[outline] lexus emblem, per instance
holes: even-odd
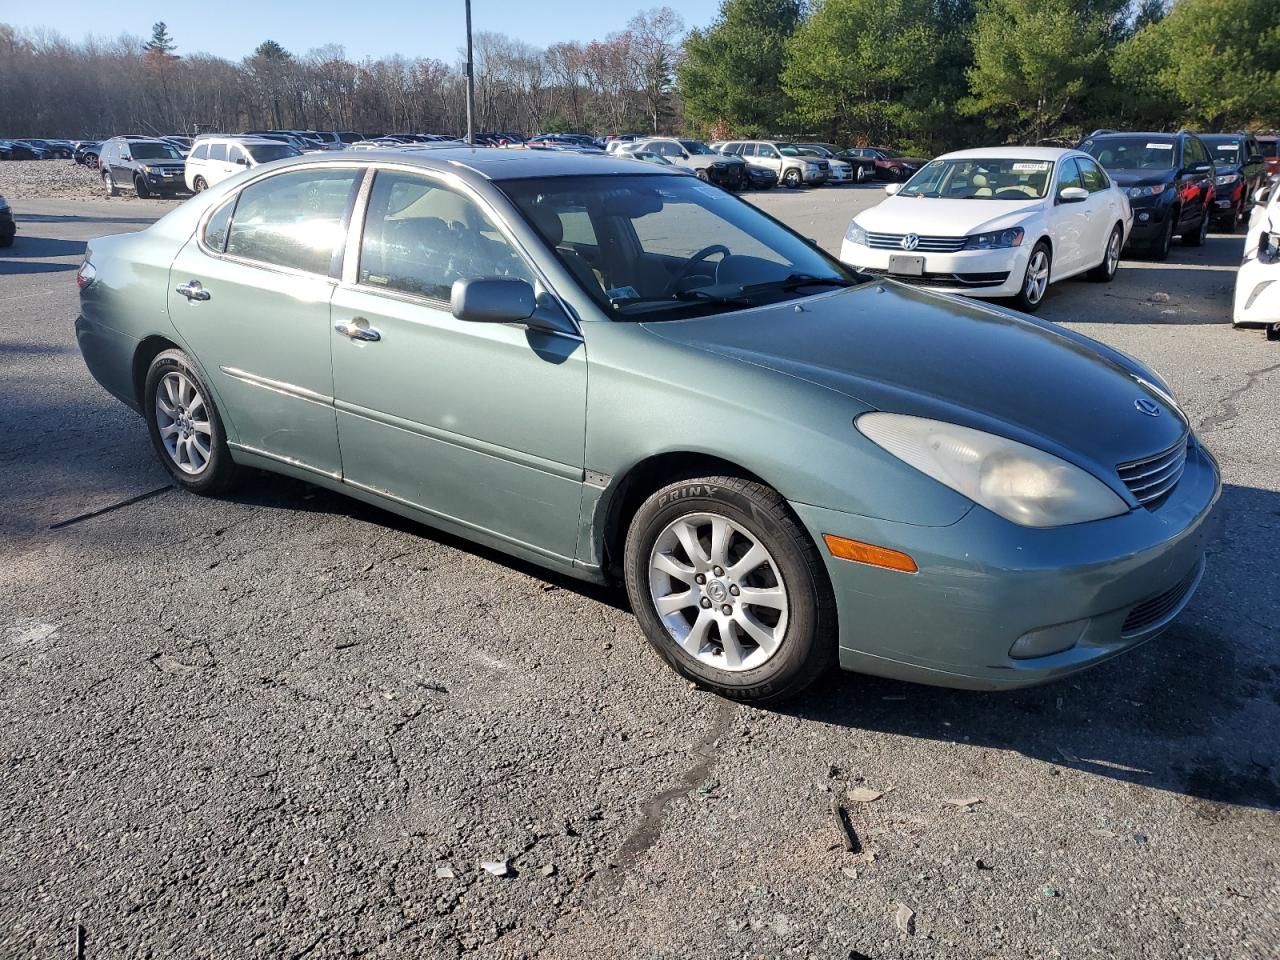
[[[1145,398],[1138,398],[1134,404],[1137,411],[1148,416],[1155,417],[1159,416],[1161,411],[1159,406],[1152,400]]]
[[[908,251],[916,249],[919,243],[919,237],[914,233],[908,233],[902,237],[900,244],[901,248]]]

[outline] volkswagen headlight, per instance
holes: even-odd
[[[866,245],[866,233],[865,229],[858,225],[855,221],[851,220],[846,231],[846,240],[852,243]]]
[[[962,249],[973,250],[981,250],[1002,249],[1020,246],[1025,234],[1023,228],[1017,227],[1009,229],[972,235],[967,238]]]
[[[862,415],[854,422],[859,430],[873,442],[911,466],[1002,517],[1022,526],[1044,528],[1086,522],[1124,514],[1130,509],[1114,491],[1086,471],[1039,449],[995,435],[940,421],[892,413],[874,412]]]
[[[1241,178],[1240,174],[1231,173],[1229,174],[1218,175],[1216,178],[1216,184],[1220,186],[1229,185],[1238,182]]]

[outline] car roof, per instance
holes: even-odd
[[[533,150],[447,146],[423,151],[394,149],[359,151],[359,163],[390,163],[446,172],[466,171],[480,178],[494,181],[540,177],[611,175],[669,175],[659,168],[648,169],[628,158],[622,159],[603,153],[584,154]],[[342,152],[328,156],[308,155],[285,162],[300,163],[351,163],[353,158],[350,153]]]
[[[1116,130],[1108,130],[1104,132],[1091,134],[1083,139],[1096,139],[1116,137],[1161,137],[1176,138],[1180,136],[1196,136],[1188,131],[1138,131]]]
[[[968,149],[944,154],[936,158],[941,160],[975,158],[998,159],[1015,159],[1056,161],[1067,156],[1082,155],[1082,151],[1065,148],[1010,146]]]

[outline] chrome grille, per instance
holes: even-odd
[[[1156,629],[1170,622],[1185,606],[1199,581],[1204,569],[1205,562],[1203,556],[1186,576],[1173,587],[1134,606],[1127,615],[1121,629],[1121,637],[1128,638]]]
[[[963,248],[967,238],[963,237],[929,236],[918,235],[918,244],[912,252],[954,253]],[[876,249],[890,249],[899,250],[903,249],[901,244],[904,234],[873,233],[867,232],[867,246]]]
[[[1188,435],[1184,435],[1178,442],[1168,449],[1150,457],[1119,465],[1117,469],[1121,479],[1142,506],[1150,506],[1163,498],[1176,486],[1184,469],[1188,450]]]

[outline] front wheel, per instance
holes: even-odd
[[[761,484],[735,477],[713,476],[676,482],[655,492],[639,508],[627,533],[624,561],[626,584],[632,607],[652,646],[679,674],[698,684],[732,699],[757,702],[776,700],[800,693],[834,662],[837,642],[835,600],[818,551],[779,493]]]
[[[134,180],[135,194],[141,199],[145,199],[150,198],[151,192],[144,177],[139,176]]]
[[[1203,246],[1206,241],[1209,230],[1211,217],[1209,210],[1206,207],[1202,212],[1202,216],[1199,224],[1196,230],[1187,232],[1182,235],[1182,240],[1184,245],[1195,247]]]
[[[797,189],[801,187],[801,176],[798,170],[793,168],[786,171],[782,180],[783,185],[791,189]]]
[[[1014,305],[1017,309],[1030,313],[1038,309],[1045,296],[1050,280],[1052,257],[1049,245],[1042,240],[1035,245],[1029,257],[1020,291],[1013,299]]]
[[[201,175],[194,178],[193,189],[195,193],[200,193],[207,189],[208,186],[206,181]]]
[[[1113,280],[1117,272],[1120,260],[1123,234],[1121,226],[1117,225],[1110,234],[1104,253],[1104,257],[1100,264],[1089,271],[1088,277],[1091,281],[1104,283]]]
[[[102,179],[107,197],[113,197],[118,196],[119,192],[110,171],[102,171]]]
[[[185,353],[175,349],[159,353],[149,367],[144,388],[144,412],[153,444],[162,463],[180,487],[196,493],[210,495],[220,493],[230,488],[237,478],[238,469],[231,457],[225,439],[225,432],[211,394]]]

